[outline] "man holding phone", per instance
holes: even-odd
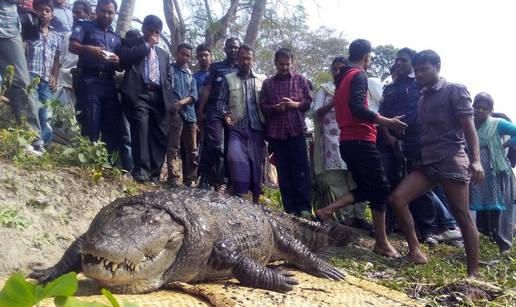
[[[121,145],[122,117],[122,110],[118,100],[114,77],[115,71],[118,67],[119,59],[115,53],[121,46],[121,38],[113,30],[111,26],[117,11],[117,3],[113,0],[98,0],[96,8],[96,19],[92,21],[83,21],[76,25],[70,37],[69,51],[79,56],[77,67],[80,75],[78,81],[79,86],[76,90],[78,117],[78,121],[81,126],[81,134],[88,137],[92,141],[98,141],[101,135],[110,153],[118,151]]]
[[[306,144],[304,114],[309,108],[312,101],[308,80],[301,75],[291,71],[293,60],[293,54],[288,48],[281,48],[275,52],[275,66],[278,73],[264,81],[260,101],[261,108],[265,117],[265,133],[271,149],[274,154],[278,173],[280,190],[285,211],[305,217],[311,217],[311,186],[309,166]]]

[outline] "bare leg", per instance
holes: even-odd
[[[479,240],[477,228],[471,217],[469,210],[469,185],[467,184],[452,180],[444,179],[441,182],[453,214],[461,230],[463,236],[467,260],[467,267],[468,277],[473,277],[477,275],[477,269],[479,257]]]
[[[398,221],[404,233],[409,246],[409,251],[408,260],[416,264],[424,264],[428,262],[427,258],[423,251],[422,251],[418,241],[412,216],[408,207],[409,203],[429,190],[433,187],[433,184],[425,175],[418,171],[413,171],[399,184],[389,198],[389,202],[395,213]]]
[[[351,205],[354,203],[354,198],[352,193],[348,192],[333,203],[324,208],[323,208],[316,210],[316,214],[321,220],[326,221],[331,220],[333,217],[334,212],[343,207]]]
[[[385,225],[385,212],[380,211],[372,209],[372,216],[373,224],[375,231],[375,245],[373,251],[384,256],[396,258],[400,257],[400,254],[396,250],[389,242],[386,234]]]

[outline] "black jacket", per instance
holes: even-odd
[[[145,44],[145,42],[141,36],[135,37],[127,38],[122,41],[122,45],[118,52],[121,67],[124,68],[124,75],[120,90],[123,98],[123,103],[130,103],[136,101],[143,88],[144,83],[145,63],[145,59],[148,55],[150,51]],[[159,61],[160,78],[163,97],[165,105],[167,111],[170,111],[173,105],[171,83],[170,60],[168,55],[162,48],[155,47],[157,56]]]

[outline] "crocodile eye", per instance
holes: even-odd
[[[151,224],[156,224],[160,222],[160,216],[156,215],[152,215],[154,216],[148,216],[148,222]]]

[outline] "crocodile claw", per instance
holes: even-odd
[[[293,286],[298,285],[299,283],[296,279],[292,278],[293,274],[289,272],[283,271],[276,271],[275,273],[277,274],[278,278],[277,288],[273,290],[283,292],[287,292],[293,290]]]
[[[45,284],[55,279],[56,279],[56,277],[53,268],[48,268],[50,269],[33,269],[31,273],[27,276],[30,278],[37,280],[39,284]]]
[[[323,266],[318,268],[314,273],[314,275],[324,278],[330,279],[333,280],[342,280],[346,277],[346,273],[345,272],[330,265],[325,265]]]

